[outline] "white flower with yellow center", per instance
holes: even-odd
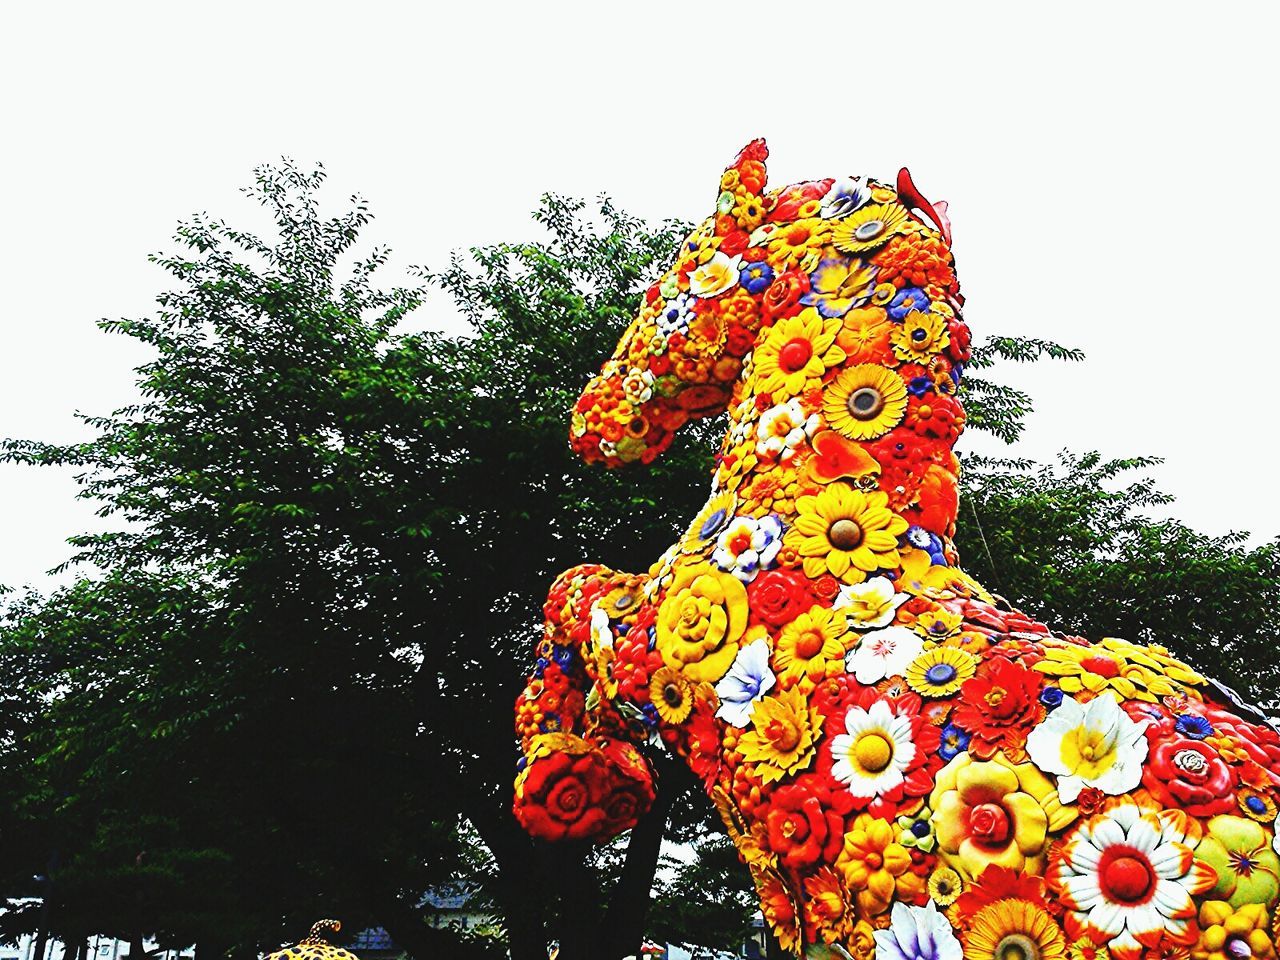
[[[909,718],[895,715],[886,701],[878,700],[869,709],[850,707],[845,717],[845,733],[834,736],[831,741],[832,761],[832,776],[847,786],[851,794],[860,798],[873,798],[883,795],[904,781],[904,772],[916,756],[916,747],[911,737],[911,722]]]
[[[862,583],[842,586],[833,604],[833,609],[843,610],[847,616],[851,627],[858,630],[868,630],[887,626],[893,621],[897,608],[909,598],[907,594],[896,592],[893,582],[888,577],[874,577]]]
[[[737,285],[739,281],[739,276],[741,257],[731,257],[717,250],[708,261],[697,268],[690,275],[690,292],[694,297],[707,298],[716,296]]]
[[[785,403],[774,406],[761,415],[757,429],[757,455],[763,457],[775,457],[784,462],[791,459],[799,445],[811,439],[818,428],[820,417],[815,413],[807,415],[799,398],[793,398]]]
[[[628,401],[637,406],[645,403],[652,398],[655,379],[653,373],[648,370],[631,370],[623,379],[621,384],[624,395]]]
[[[1066,803],[1074,802],[1084,787],[1094,787],[1109,795],[1125,794],[1140,783],[1148,746],[1144,733],[1149,721],[1135,722],[1111,696],[1099,696],[1083,705],[1066,696],[1049,717],[1033,729],[1027,739],[1026,752],[1041,770],[1058,775],[1058,789],[1061,800]]]

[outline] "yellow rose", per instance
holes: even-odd
[[[929,802],[938,843],[938,851],[943,860],[971,878],[979,878],[986,866],[997,865],[1024,872],[1042,872],[1048,831],[1059,831],[1078,816],[1074,807],[1063,807],[1050,780],[1031,763],[1013,764],[999,754],[993,761],[976,761],[967,753],[961,753],[939,772]]]
[[[724,676],[736,656],[748,616],[748,600],[744,585],[735,577],[706,564],[694,564],[680,568],[659,610],[656,627],[658,650],[667,666],[683,671],[690,680],[716,682]]]

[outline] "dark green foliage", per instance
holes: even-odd
[[[962,498],[959,542],[968,570],[1009,600],[1058,629],[1094,638],[1117,636],[1136,642],[1161,644],[1204,673],[1238,690],[1247,700],[1276,710],[1280,705],[1276,692],[1280,677],[1268,599],[1280,588],[1280,540],[1249,548],[1245,534],[1208,537],[1175,520],[1155,519],[1173,501],[1141,473],[1158,461],[1147,458],[1105,460],[1095,453],[1076,455],[1064,452],[1053,465],[975,458],[967,463]]]

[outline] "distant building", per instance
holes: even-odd
[[[475,933],[480,936],[493,936],[501,933],[499,921],[484,906],[475,890],[462,885],[450,885],[432,889],[425,894],[421,904],[426,909],[428,925],[437,928],[448,928]]]

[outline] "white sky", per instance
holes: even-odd
[[[286,155],[327,165],[334,207],[359,190],[378,216],[368,240],[392,244],[398,263],[443,264],[451,249],[532,235],[528,214],[544,190],[587,196],[607,190],[626,209],[646,217],[699,219],[711,212],[719,172],[745,140],[763,134],[772,146],[771,183],[861,172],[889,180],[906,163],[926,196],[950,201],[960,273],[974,332],[1042,336],[1085,349],[1086,365],[1041,365],[1022,374],[1038,405],[1020,454],[1047,459],[1058,447],[1165,457],[1158,482],[1178,497],[1173,513],[1208,533],[1247,528],[1260,540],[1280,534],[1280,501],[1274,491],[1276,268],[1276,4],[1167,4],[936,4],[769,4],[456,4],[444,13],[425,4],[222,3],[25,4],[7,9],[0,47],[0,179],[8,194],[0,240],[0,284],[6,313],[0,345],[0,435],[65,441],[87,436],[73,412],[101,413],[133,399],[131,368],[143,355],[93,327],[99,317],[144,316],[167,278],[144,255],[166,248],[175,221],[199,210],[251,225],[255,214],[238,192],[256,164]],[[0,584],[47,583],[42,572],[67,557],[66,536],[97,525],[67,473],[0,467]]]

